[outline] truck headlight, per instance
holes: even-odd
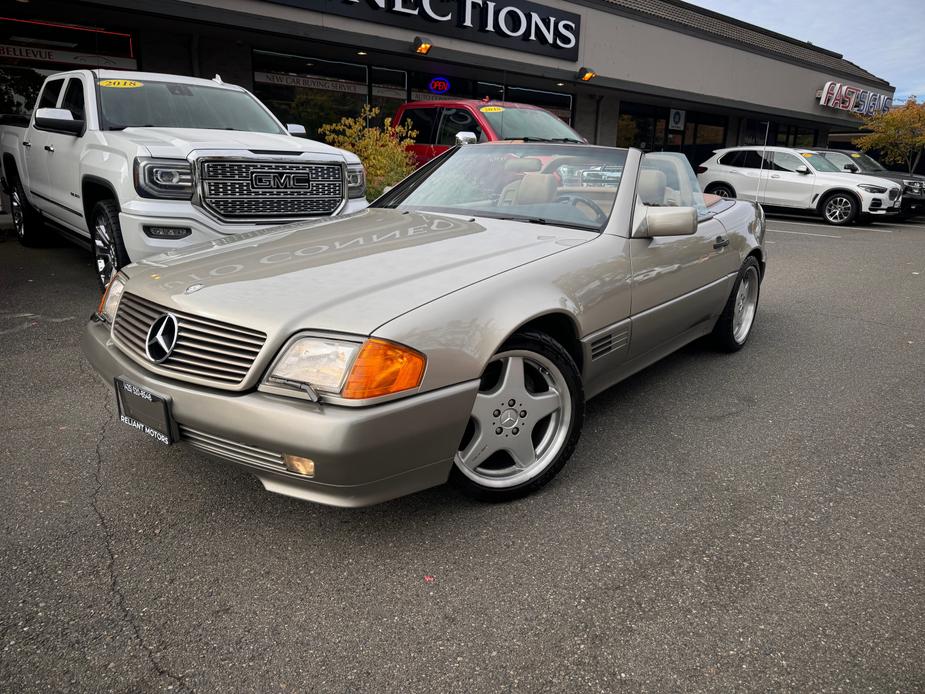
[[[193,179],[191,165],[189,161],[172,159],[136,158],[134,165],[134,181],[136,189],[141,196],[151,198],[191,199],[193,191]]]
[[[423,377],[426,360],[422,354],[408,347],[379,339],[371,339],[361,342],[315,337],[302,337],[293,341],[277,360],[265,380],[265,384],[309,392],[310,397],[317,392],[326,393],[350,399],[367,399],[400,392],[418,387]]]
[[[117,310],[125,288],[125,283],[126,279],[123,275],[117,274],[110,282],[107,286],[100,301],[97,312],[97,316],[109,324],[113,323]]]
[[[858,187],[863,190],[870,193],[875,194],[884,194],[887,192],[887,188],[874,185],[864,184],[859,184]]]
[[[364,198],[366,194],[366,180],[365,169],[362,164],[349,164],[347,168],[347,185],[349,198]]]

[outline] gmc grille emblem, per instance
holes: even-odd
[[[251,176],[251,184],[254,189],[309,189],[311,183],[310,176],[306,173],[255,172]]]

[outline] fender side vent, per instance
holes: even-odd
[[[590,343],[591,357],[592,361],[597,359],[613,351],[625,347],[628,341],[629,333],[626,329],[614,332],[608,333],[597,338]]]

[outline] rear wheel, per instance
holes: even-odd
[[[724,183],[718,183],[708,186],[705,192],[724,198],[736,198],[736,193],[732,187]]]
[[[579,437],[583,418],[583,393],[577,366],[562,346],[544,334],[527,332],[511,338],[492,359],[486,367],[467,428],[459,447],[450,480],[469,495],[486,501],[505,501],[526,495],[544,486],[561,470],[572,453]]]
[[[95,268],[99,285],[104,289],[117,271],[130,262],[123,243],[117,205],[112,200],[104,200],[96,204],[93,210],[92,221],[92,237]]]
[[[823,217],[827,223],[838,226],[843,226],[851,224],[858,217],[859,209],[859,205],[855,198],[849,194],[840,192],[834,192],[823,200],[821,207]]]
[[[744,262],[722,313],[712,333],[714,344],[723,351],[734,352],[742,348],[748,340],[756,317],[760,291],[760,273],[758,261],[750,255]]]
[[[47,242],[47,235],[45,231],[45,226],[40,214],[32,207],[26,198],[21,181],[16,176],[11,191],[11,216],[18,239],[22,245],[30,247],[40,246]]]

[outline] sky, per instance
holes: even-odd
[[[894,103],[903,103],[909,95],[916,95],[919,102],[925,101],[925,0],[892,0],[885,2],[874,0],[686,0],[688,2],[779,33],[843,54],[845,58],[877,76],[886,80],[896,87]]]

